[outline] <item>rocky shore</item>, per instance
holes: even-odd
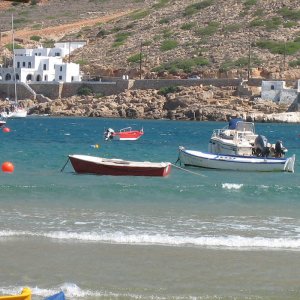
[[[226,121],[233,116],[239,116],[249,121],[262,122],[281,122],[300,123],[300,112],[295,111],[291,112],[288,106],[253,97],[240,97],[236,95],[236,90],[229,88],[218,88],[210,86],[195,86],[191,87],[179,87],[174,91],[167,93],[163,93],[157,90],[128,90],[117,95],[106,96],[96,95],[76,96],[54,100],[42,103],[38,103],[31,100],[24,100],[20,101],[21,105],[28,108],[29,115],[34,114],[56,116],[69,116],[92,117],[145,119],[160,119],[183,120],[210,121]],[[0,109],[3,110],[8,104],[6,101],[1,101]]]

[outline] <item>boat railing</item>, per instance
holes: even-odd
[[[219,137],[227,139],[233,139],[233,133],[230,129],[226,128],[222,128],[224,129],[217,129],[213,130],[212,137]]]
[[[132,127],[125,127],[127,128],[120,129],[120,132],[132,131]]]

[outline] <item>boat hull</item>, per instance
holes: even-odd
[[[107,159],[103,158],[84,155],[68,155],[75,172],[83,174],[84,173],[101,175],[124,176],[157,176],[161,177],[169,175],[171,170],[171,164],[168,162],[159,163],[127,161],[119,159]]]
[[[30,289],[28,288],[23,288],[23,289],[21,293],[22,294],[16,295],[0,296],[0,300],[31,300],[31,294],[32,294]]]
[[[11,112],[7,112],[9,113],[5,112],[1,113],[1,116],[4,118],[23,118],[27,117],[27,111],[22,109],[19,109]]]
[[[136,140],[140,138],[143,134],[143,132],[141,131],[130,131],[126,132],[117,132],[112,135],[112,138],[115,140]]]
[[[287,158],[266,158],[262,157],[246,156],[224,155],[201,152],[202,151],[187,150],[180,146],[179,151],[179,158],[182,163],[187,166],[194,166],[213,169],[244,171],[274,172],[281,171],[294,172],[295,154],[291,157]]]

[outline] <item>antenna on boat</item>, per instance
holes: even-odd
[[[17,98],[17,91],[16,80],[15,63],[15,52],[14,35],[14,22],[13,13],[12,15],[11,23],[12,29],[12,43],[13,59],[13,68],[14,84],[14,97],[15,99],[14,100],[16,106]]]

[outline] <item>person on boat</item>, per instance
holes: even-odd
[[[113,139],[113,135],[114,131],[112,128],[108,128],[105,132],[104,136],[105,140]]]
[[[274,154],[275,152],[275,157],[283,157],[286,151],[284,147],[283,146],[282,141],[278,140],[275,145],[275,149]]]

